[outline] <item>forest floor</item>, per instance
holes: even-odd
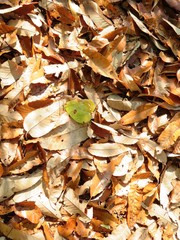
[[[24,0],[0,0],[0,158],[0,240],[8,239],[19,240],[94,240],[98,239],[111,240],[172,240],[180,239],[180,170],[179,166],[180,154],[180,30],[180,0],[139,0],[64,0],[54,1],[42,0],[38,1]]]

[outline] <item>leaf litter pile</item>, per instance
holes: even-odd
[[[140,1],[130,0],[125,1],[111,0],[61,0],[57,1],[3,0],[0,4],[0,127],[1,131],[0,154],[0,239],[29,240],[97,239],[116,240],[180,239],[180,224],[179,220],[180,210],[180,172],[179,168],[180,150],[180,27],[180,0],[144,0]]]

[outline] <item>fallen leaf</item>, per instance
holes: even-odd
[[[16,28],[12,26],[7,25],[5,22],[1,21],[0,22],[0,35],[14,31]]]
[[[85,48],[82,50],[85,55],[86,56],[87,56],[88,61],[88,65],[92,68],[94,72],[98,73],[106,77],[113,79],[117,79],[117,75],[111,64],[111,61],[110,61],[106,58],[100,53],[96,50],[92,48]]]
[[[66,238],[72,235],[76,228],[76,219],[73,215],[73,217],[70,217],[66,223],[62,225],[59,225],[58,228],[58,232],[61,236]]]
[[[1,231],[3,234],[5,236],[11,239],[18,240],[39,240],[37,239],[45,240],[43,233],[38,236],[41,238],[38,238],[29,234],[26,233],[21,230],[16,229],[0,221],[0,227]]]
[[[36,29],[32,24],[27,21],[19,19],[19,20],[17,19],[15,20],[10,20],[8,23],[8,25],[13,27],[17,28],[17,34],[23,36],[34,37],[32,36],[38,35],[38,33]]]
[[[16,62],[12,60],[9,60],[7,61],[2,64],[0,64],[0,73],[1,83],[1,87],[4,88],[6,86],[8,86],[15,82],[18,78],[19,79],[22,74],[23,70],[23,68],[22,66],[18,66],[18,62],[17,64]]]
[[[173,179],[174,181],[177,177],[178,173],[178,171],[175,166],[170,166],[170,167],[166,169],[160,184],[160,202],[164,209],[168,208],[169,204],[170,204],[169,199],[169,195],[172,190],[173,190],[173,184],[172,186]]]
[[[111,234],[107,235],[109,236],[102,239],[106,240],[116,240],[120,239],[124,240],[128,239],[131,233],[130,234],[130,230],[127,224],[125,223],[121,223],[123,224],[119,224],[116,228],[115,227]]]
[[[130,16],[132,17],[134,21],[140,29],[142,31],[155,39],[157,39],[147,28],[143,22],[139,20],[136,16],[129,11]]]
[[[35,110],[31,112],[25,117],[23,125],[25,130],[33,137],[40,137],[46,134],[55,128],[66,123],[69,119],[67,114],[63,111],[63,107],[65,102],[66,101],[62,100],[53,103],[46,107],[40,108]]]
[[[138,141],[138,144],[142,150],[143,151],[145,151],[160,162],[165,165],[167,161],[167,157],[165,153],[161,147],[156,143],[151,140],[142,140],[142,139]]]
[[[16,155],[18,146],[17,142],[13,142],[5,141],[4,142],[0,142],[0,150],[1,148],[0,154],[0,158],[2,163],[6,166],[10,165],[13,161]]]
[[[124,125],[133,124],[131,123],[139,122],[145,119],[149,116],[155,113],[158,107],[156,104],[152,103],[149,103],[145,104],[139,107],[135,110],[132,110],[123,116],[120,121],[121,124]]]
[[[64,107],[68,114],[77,122],[83,124],[83,123],[87,123],[91,120],[92,116],[91,115],[92,113],[95,109],[95,105],[93,101],[89,99],[85,99],[79,100],[75,99],[67,102]]]
[[[38,224],[40,219],[42,216],[42,214],[40,210],[37,206],[36,207],[34,202],[26,201],[28,202],[24,202],[18,203],[15,205],[15,214],[23,218],[27,219],[34,224]]]
[[[131,184],[130,190],[128,194],[128,211],[127,222],[129,227],[133,227],[136,222],[137,217],[140,212],[142,207],[141,205],[143,198],[142,192],[138,187],[136,184]]]
[[[64,200],[64,209],[68,212],[73,215],[79,214],[80,216],[81,221],[86,222],[84,223],[90,222],[91,219],[87,216],[86,212],[87,202],[83,201],[84,202],[80,202],[78,198],[73,190],[69,188],[70,189],[67,189]]]
[[[89,0],[85,0],[87,1],[83,1],[83,4],[81,6],[87,15],[91,16],[90,17],[94,22],[98,28],[101,27],[99,28],[104,28],[110,25],[111,25],[111,24],[110,20],[103,15],[102,11],[96,3]]]
[[[87,127],[81,127],[79,126],[74,129],[67,131],[69,132],[63,133],[61,134],[63,135],[55,136],[52,135],[39,139],[39,141],[42,147],[49,150],[57,150],[68,149],[80,143],[88,138],[87,133]]]
[[[158,141],[160,145],[163,149],[167,149],[171,147],[177,140],[180,135],[180,130],[179,132],[180,126],[180,119],[178,118],[173,121],[170,121],[170,122],[167,126],[161,133],[158,138]],[[178,112],[177,115],[178,116],[179,116]]]
[[[116,143],[93,143],[88,149],[88,150],[91,154],[95,156],[106,157],[110,157],[115,156],[121,154],[125,152],[128,152],[130,150],[129,148],[124,146],[124,145]]]
[[[104,171],[103,173],[99,173],[95,174],[93,178],[92,179],[91,185],[90,188],[90,196],[93,197],[100,193],[109,185],[112,173],[111,171]]]

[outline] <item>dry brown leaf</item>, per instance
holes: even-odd
[[[76,226],[76,219],[73,215],[73,217],[70,217],[66,223],[62,225],[59,225],[57,229],[58,229],[58,233],[61,234],[59,235],[66,238],[70,236],[70,234],[71,236],[74,230],[75,232]]]
[[[162,132],[159,136],[158,139],[158,141],[160,145],[163,149],[167,149],[169,148],[176,142],[180,135],[180,118],[178,118],[173,121],[171,121],[168,125]],[[177,116],[179,116],[179,113],[177,113]]]
[[[94,207],[93,210],[93,217],[97,219],[102,221],[105,225],[115,227],[117,227],[118,223],[119,225],[119,220],[111,214],[105,209],[100,207],[98,208]]]
[[[120,121],[121,124],[124,125],[133,124],[131,123],[139,122],[145,119],[149,116],[155,113],[158,107],[156,104],[152,103],[148,103],[146,104],[145,104],[139,107],[135,110],[132,110],[128,113],[123,116]]]
[[[106,77],[114,79],[117,79],[117,75],[111,64],[111,61],[110,61],[95,49],[91,48],[86,48],[82,50],[83,52],[87,57],[88,61],[88,65],[92,68],[94,72],[98,73]]]
[[[34,203],[35,202],[26,201],[28,202],[24,202],[18,203],[15,205],[15,214],[23,218],[27,219],[31,222],[35,224],[38,224],[40,219],[42,216],[42,214],[40,210]]]
[[[81,7],[86,14],[89,15],[92,20],[96,25],[99,28],[103,28],[107,27],[112,24],[111,23],[109,19],[104,16],[102,11],[99,7],[94,1],[86,0],[85,0],[81,6]]]
[[[78,235],[84,238],[87,238],[89,234],[90,230],[90,229],[86,227],[84,223],[77,218],[77,222],[76,231]]]
[[[128,89],[131,91],[136,91],[141,92],[140,88],[138,86],[131,75],[130,74],[125,71],[127,70],[122,69],[119,74],[119,76],[118,81]]]
[[[97,0],[40,1],[0,0],[0,130],[1,134],[0,151],[0,232],[5,238],[19,240],[30,240],[39,239],[43,240],[62,239],[74,240],[83,239],[135,240],[168,239],[180,239],[179,206],[179,174],[178,164],[180,149],[180,117],[179,113],[180,107],[180,69],[179,60],[180,56],[179,39],[180,30],[177,1],[167,1],[151,0],[147,1]],[[87,124],[78,124],[64,113],[64,103],[74,98],[83,99],[92,99],[96,106],[93,115],[93,121]]]
[[[7,25],[5,22],[1,21],[0,22],[0,35],[14,31],[16,28],[12,26]]]
[[[37,237],[31,235],[21,230],[16,229],[11,226],[0,221],[0,227],[1,231],[3,234],[5,236],[11,239],[18,240],[37,240]],[[39,236],[41,240],[45,240],[43,233],[40,233]]]
[[[137,25],[140,29],[142,31],[155,39],[157,39],[147,28],[141,20],[140,20],[133,14],[129,11],[130,16],[131,16]]]
[[[12,122],[10,123],[6,123],[2,124],[1,129],[1,139],[13,139],[18,137],[22,135],[23,133],[23,128],[21,128],[21,126],[22,124],[18,122]]]
[[[131,184],[130,191],[128,195],[128,211],[127,222],[129,227],[133,227],[136,222],[138,214],[140,213],[142,207],[141,205],[143,198],[142,192],[138,187],[136,184]]]
[[[71,13],[67,8],[63,6],[63,4],[56,2],[51,2],[47,5],[47,9],[49,12],[50,16],[66,24],[73,24],[73,23],[75,19],[73,15]]]
[[[42,225],[43,227],[44,232],[46,239],[47,240],[53,240],[54,239],[51,232],[49,224],[45,221],[44,221]]]

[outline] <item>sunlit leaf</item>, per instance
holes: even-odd
[[[156,104],[150,103],[146,103],[148,104],[145,104],[139,107],[135,110],[132,110],[123,116],[120,121],[121,124],[126,125],[141,121],[145,119],[149,116],[156,112],[156,111],[158,107]]]
[[[92,112],[94,111],[95,107],[95,105],[93,101],[89,99],[79,100],[75,99],[75,100],[68,101],[65,105],[65,109],[70,116],[77,122],[83,124],[83,123],[87,123],[91,120],[92,116]]]

